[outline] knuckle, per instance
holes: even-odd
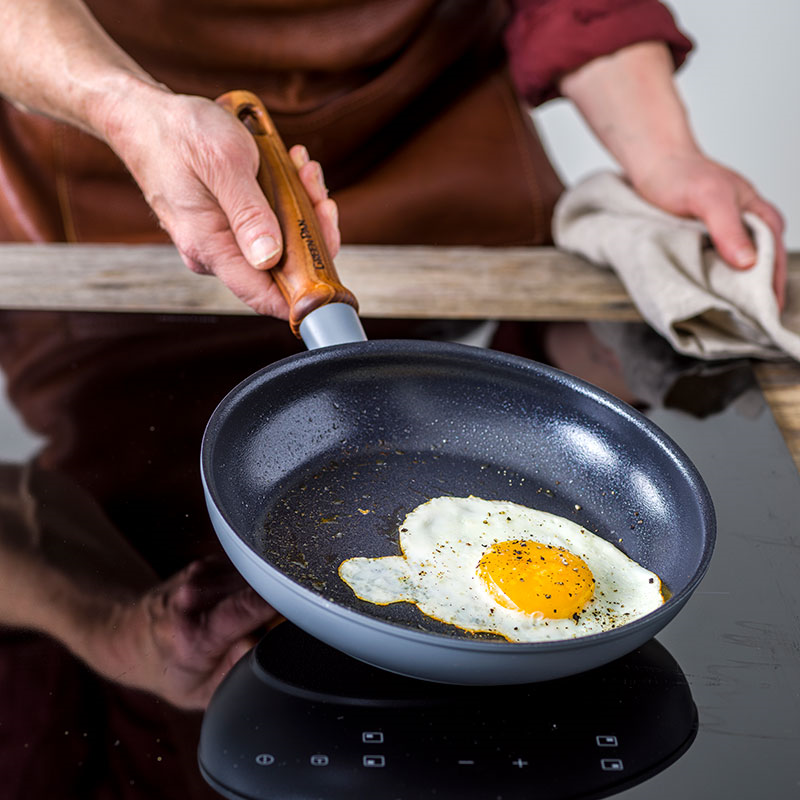
[[[185,611],[192,609],[197,605],[200,599],[200,594],[196,586],[190,583],[184,583],[175,589],[171,599],[174,606],[178,609]]]
[[[150,190],[149,191],[145,188],[143,192],[146,201],[158,218],[159,224],[162,228],[167,229],[169,224],[168,218],[170,205],[164,193],[158,189]]]
[[[754,203],[752,207],[754,212],[761,217],[779,234],[783,234],[785,230],[785,220],[783,215],[774,207],[763,200],[758,203]]]
[[[698,179],[694,187],[694,195],[696,200],[704,205],[706,204],[724,199],[728,200],[733,198],[733,189],[727,185],[716,176],[707,175]]]
[[[185,262],[190,271],[198,275],[207,276],[212,274],[210,268],[203,264],[194,260],[190,260],[186,259]]]
[[[213,268],[208,259],[202,252],[195,240],[191,235],[182,231],[174,228],[168,232],[185,266],[192,272],[199,275],[208,275],[213,274]]]
[[[213,274],[213,270],[200,256],[198,251],[194,247],[184,248],[178,245],[177,248],[182,260],[188,269],[195,274],[202,275],[209,275]]]
[[[231,165],[233,159],[233,155],[231,151],[226,149],[226,142],[222,141],[221,138],[213,141],[206,139],[202,139],[197,143],[196,156],[199,162],[202,166],[202,172],[213,175],[218,174],[223,174]]]
[[[236,126],[226,126],[222,129],[215,130],[213,136],[199,134],[195,144],[194,155],[202,172],[219,179],[243,172],[254,175],[257,169],[258,157],[255,141],[244,130],[240,131]]]
[[[259,233],[263,227],[266,216],[265,208],[249,203],[243,203],[230,210],[228,215],[231,228],[238,233],[244,233],[258,229]]]

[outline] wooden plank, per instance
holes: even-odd
[[[618,278],[611,271],[595,267],[578,257],[550,248],[364,248],[345,248],[337,262],[343,281],[350,286],[361,302],[364,316],[426,318],[531,319],[638,320],[642,318]]]
[[[359,298],[363,317],[588,320],[637,320],[641,318],[615,273],[553,248],[458,248],[346,246],[336,261],[343,281]],[[252,312],[214,278],[196,275],[186,270],[172,245],[1,244],[0,249],[0,307],[133,312],[245,314]],[[790,256],[789,300],[785,323],[800,331],[800,252]]]
[[[362,314],[367,317],[551,319],[641,319],[615,274],[552,248],[460,248],[352,246],[344,248],[336,261],[342,280],[359,298]],[[136,245],[0,244],[0,307],[15,308],[238,314],[251,312],[215,279],[193,274],[186,269],[172,246]]]
[[[800,471],[800,364],[792,361],[774,363],[769,361],[755,364],[755,370],[760,386],[786,442],[788,448],[794,459],[796,466]]]

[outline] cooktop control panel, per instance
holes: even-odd
[[[257,647],[233,669],[214,697],[204,719],[199,750],[200,767],[209,783],[225,797],[299,800],[368,797],[378,800],[416,800],[420,798],[489,798],[500,800],[537,797],[605,796],[610,791],[638,783],[672,763],[690,744],[696,731],[697,715],[687,683],[675,660],[655,640],[616,662],[581,675],[544,683],[503,687],[456,687],[404,678],[367,666],[320,643],[286,622],[266,635]]]

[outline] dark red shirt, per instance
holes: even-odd
[[[627,46],[646,41],[662,41],[670,48],[676,68],[682,64],[693,44],[678,28],[669,10],[657,0],[510,0],[513,11],[505,36],[511,72],[518,91],[533,107],[559,95],[558,82],[562,76],[582,66],[597,57],[610,54]]]

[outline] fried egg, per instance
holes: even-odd
[[[612,629],[652,612],[664,603],[659,577],[630,559],[619,548],[568,519],[510,502],[469,497],[436,497],[409,512],[399,530],[400,556],[346,559],[339,567],[339,575],[360,599],[375,604],[410,602],[430,617],[470,632],[494,633],[516,643],[573,638]]]

